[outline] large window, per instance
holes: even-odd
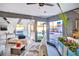
[[[59,21],[55,21],[49,22],[49,39],[51,39],[62,36],[63,34],[63,21],[61,20],[57,20]]]
[[[40,41],[46,37],[46,22],[41,21],[37,21],[37,39],[35,40]]]
[[[25,31],[24,26],[23,24],[17,24],[16,27],[16,37],[18,37],[20,35],[25,35],[24,32]]]

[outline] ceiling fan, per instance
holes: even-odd
[[[39,4],[40,7],[43,7],[44,5],[51,6],[55,6],[53,4],[47,3],[26,3],[26,5],[28,5]]]
[[[10,22],[6,19],[8,18],[4,17],[3,18],[9,25]]]

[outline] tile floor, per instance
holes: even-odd
[[[47,45],[48,55],[49,56],[59,56],[58,52],[57,52],[56,48],[52,47],[54,46]]]

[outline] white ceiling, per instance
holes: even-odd
[[[37,4],[31,5],[26,5],[26,3],[0,3],[0,11],[3,11],[16,13],[23,14],[36,16],[47,17],[55,15],[60,13],[60,9],[58,7],[56,3],[54,3],[54,6],[45,6],[41,7]],[[79,4],[77,3],[62,3],[60,4],[63,11],[65,12],[79,7]],[[43,12],[46,11],[46,13]],[[53,4],[53,3],[52,2],[52,4]]]

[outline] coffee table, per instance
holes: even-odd
[[[16,47],[16,45],[12,47],[11,50],[11,54],[18,55],[20,55],[25,49],[25,45],[21,45],[20,47]]]

